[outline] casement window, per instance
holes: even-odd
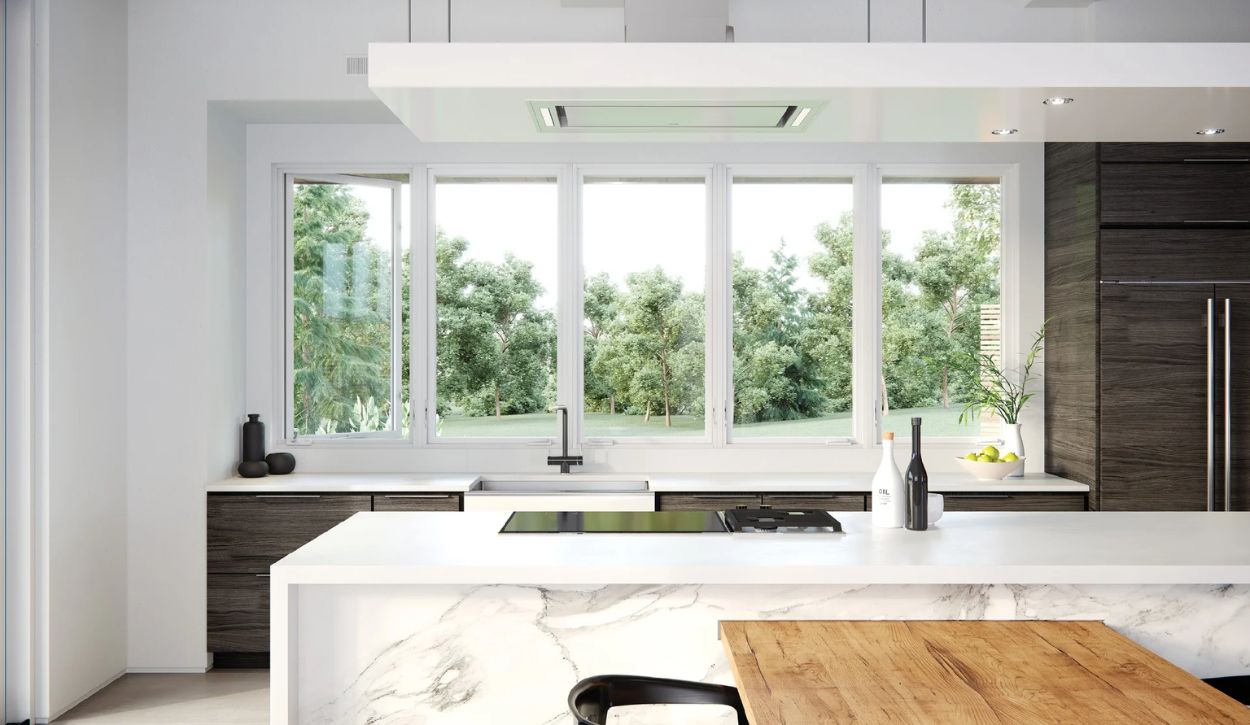
[[[881,225],[881,429],[909,436],[911,417],[922,416],[926,437],[997,437],[999,422],[986,411],[972,411],[961,421],[976,355],[985,354],[1002,363],[1003,344],[1001,183],[999,178],[948,178],[885,176],[880,191]]]
[[[855,239],[853,182],[850,178],[756,176],[736,173],[731,180],[729,240],[731,256],[732,440],[795,438],[852,439],[854,337],[853,300]]]
[[[705,409],[708,243],[708,185],[705,176],[630,177],[589,175],[583,178],[581,188],[581,254],[583,262],[583,435],[588,438],[624,439],[705,437],[706,429]]]
[[[286,427],[288,439],[356,437],[402,437],[408,430],[406,370],[407,288],[408,251],[403,242],[408,176],[400,174],[299,174],[285,174],[286,224]]]
[[[550,436],[554,430],[551,412],[557,401],[558,226],[560,222],[556,176],[475,176],[435,170],[430,177],[430,242],[433,259],[434,354],[433,407],[428,411],[429,439],[537,438]]]
[[[1019,305],[1013,259],[1013,166],[753,165],[612,166],[515,164],[411,166],[408,173],[278,171],[285,198],[285,391],[287,439],[315,445],[326,439],[389,439],[412,446],[548,446],[559,434],[555,406],[567,405],[574,446],[873,446],[884,430],[907,436],[911,416],[923,416],[928,438],[983,439],[998,437],[998,421],[979,412],[962,421],[972,355],[983,353],[1001,361],[1018,339],[1012,321]]]

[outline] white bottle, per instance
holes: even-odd
[[[883,454],[881,463],[872,480],[872,522],[875,527],[888,528],[902,528],[906,523],[906,498],[903,478],[895,463],[894,454],[894,432],[885,432],[882,441]]]

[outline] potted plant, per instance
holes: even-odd
[[[1001,366],[992,356],[980,352],[967,354],[963,367],[968,387],[967,401],[959,419],[961,423],[969,423],[985,409],[991,410],[1002,420],[1004,427],[1002,453],[1013,453],[1022,460],[1025,455],[1019,418],[1024,407],[1034,394],[1028,389],[1033,377],[1032,369],[1043,349],[1046,322],[1037,332],[1019,370],[1013,371]],[[1022,468],[1011,477],[1023,476]]]

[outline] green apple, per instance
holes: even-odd
[[[982,456],[988,456],[992,461],[998,459],[999,455],[999,451],[995,446],[990,445],[983,448],[980,452]]]
[[[965,457],[966,460],[974,461],[978,461],[978,454],[975,452],[969,452]]]
[[[1003,462],[1014,462],[1019,460],[1019,457],[1015,453],[1009,452],[1003,456],[1002,459]]]
[[[991,463],[995,462],[994,458],[986,454],[982,454],[977,457],[978,462]]]

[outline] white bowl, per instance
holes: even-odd
[[[994,463],[969,460],[961,457],[956,459],[964,470],[979,480],[1000,480],[1022,468],[1025,461],[1025,457],[1015,461]]]

